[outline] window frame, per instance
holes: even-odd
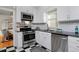
[[[57,29],[58,27],[57,15],[57,8],[50,10],[46,12],[47,24],[49,23],[47,22],[52,20],[48,19],[47,15],[48,17],[48,13],[53,12],[55,11],[56,13],[56,26],[54,28],[50,27],[49,26],[48,24],[49,29],[53,29]],[[53,19],[55,20],[55,18],[50,18]]]

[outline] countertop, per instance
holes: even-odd
[[[75,32],[67,32],[63,31],[59,32],[59,31],[47,30],[38,30],[36,31],[41,31],[50,33],[60,35],[70,36],[79,37],[79,34],[75,34]]]

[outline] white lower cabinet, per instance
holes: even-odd
[[[68,36],[68,51],[71,52],[79,52],[79,37],[76,37]]]
[[[36,39],[35,37],[36,41],[36,42],[50,50],[51,50],[51,33],[44,32],[40,31],[36,31],[35,34]]]

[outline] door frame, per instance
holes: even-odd
[[[13,20],[12,21],[13,23],[12,28],[13,26],[12,32],[13,30],[13,46],[16,46],[16,30],[15,32],[16,28],[16,12],[15,14],[16,10],[15,6],[13,6],[14,8],[13,9],[7,8],[6,8],[3,6],[4,7],[0,7],[1,11],[2,10],[13,12]]]

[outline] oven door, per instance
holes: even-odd
[[[24,36],[24,41],[28,41],[34,39],[35,39],[35,34],[27,34],[25,35]]]

